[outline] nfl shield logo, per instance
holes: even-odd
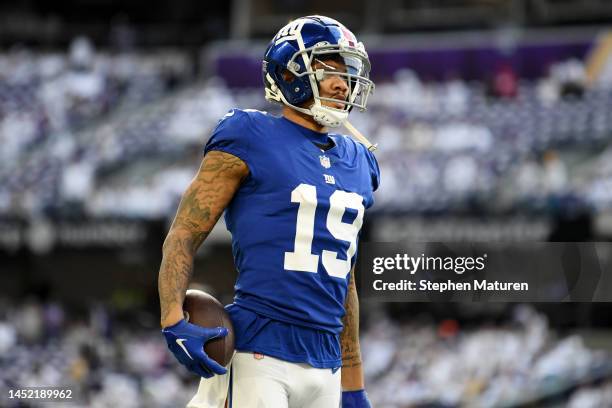
[[[322,155],[323,156],[319,156],[321,165],[325,168],[328,169],[331,167],[331,163],[329,157]]]

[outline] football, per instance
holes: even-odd
[[[207,355],[224,367],[231,361],[234,351],[234,330],[230,319],[222,304],[214,297],[200,290],[195,290],[191,289],[186,292],[183,308],[185,315],[185,319],[190,323],[209,328],[220,327],[224,327],[228,329],[228,335],[222,338],[213,339],[205,344],[204,350]]]

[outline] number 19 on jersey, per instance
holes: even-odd
[[[357,237],[362,225],[364,213],[363,197],[356,193],[337,190],[329,196],[329,209],[326,220],[326,227],[332,236],[338,240],[349,242],[349,247],[346,253],[346,260],[339,259],[337,251],[323,250],[321,254],[323,266],[330,276],[345,279],[351,268],[351,260],[357,250]],[[293,190],[291,196],[291,202],[299,204],[296,227],[296,234],[294,242],[294,251],[284,253],[284,270],[317,273],[320,256],[312,253],[312,243],[314,238],[315,214],[318,203],[316,186],[302,183]],[[341,221],[347,208],[357,211],[357,215],[351,224]]]

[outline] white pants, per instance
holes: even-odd
[[[188,404],[186,408],[223,408],[227,399],[227,408],[338,408],[340,404],[341,390],[341,378],[339,369],[334,373],[329,369],[322,369],[314,368],[306,364],[288,362],[267,356],[244,352],[236,352],[228,369],[228,373],[224,375],[217,375],[209,379],[201,379],[197,393]]]

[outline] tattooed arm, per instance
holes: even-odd
[[[163,246],[163,256],[158,278],[161,313],[161,326],[166,327],[174,324],[183,318],[183,312],[182,308],[184,297],[192,275],[194,255],[199,247],[206,238],[229,203],[242,182],[247,176],[249,171],[247,165],[240,159],[230,154],[213,150],[206,154],[198,172],[183,195],[175,218]]]
[[[356,289],[354,267],[352,268],[345,305],[346,313],[343,320],[343,330],[340,338],[341,342],[342,360],[341,379],[343,391],[359,390],[364,388],[364,382],[359,339],[359,303]]]

